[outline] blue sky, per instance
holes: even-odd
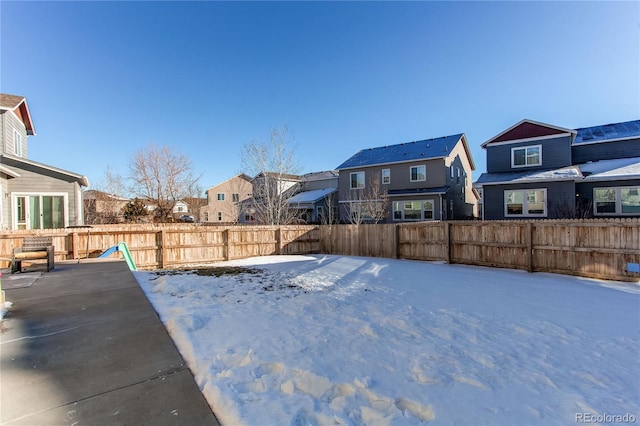
[[[479,145],[524,118],[570,128],[640,119],[640,2],[148,2],[144,1],[78,2],[0,1],[0,92],[27,96],[37,134],[29,139],[29,158],[87,176],[92,184],[100,181],[108,168],[125,175],[131,156],[153,143],[167,145],[191,158],[195,172],[202,175],[201,185],[205,190],[241,171],[240,147],[248,141],[266,138],[273,127],[288,126],[303,173],[335,168],[360,149],[462,133],[466,133],[477,168],[474,180],[485,170],[485,154]]]

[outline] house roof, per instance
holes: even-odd
[[[321,200],[330,194],[338,190],[335,188],[327,188],[323,189],[305,191],[301,192],[295,195],[288,200],[288,204],[293,204],[314,203]]]
[[[579,166],[584,176],[585,176],[584,181],[612,180],[629,179],[640,179],[640,157],[633,158],[626,158],[620,159],[604,160],[583,164]]]
[[[442,158],[448,156],[456,145],[461,139],[466,140],[463,133],[454,135],[398,144],[374,148],[369,148],[361,150],[337,167],[336,169],[347,169],[367,166],[378,165],[427,159]],[[473,163],[465,145],[471,164]]]
[[[573,143],[576,144],[580,144],[600,142],[621,139],[637,137],[640,138],[640,120],[639,120],[595,126],[577,129],[577,134]]]
[[[6,154],[2,154],[0,157],[0,164],[4,164],[13,167],[26,170],[32,169],[36,169],[38,173],[61,178],[68,181],[76,181],[82,186],[89,187],[89,182],[87,177],[48,165],[23,158],[13,156]]]
[[[483,173],[475,183],[477,186],[513,183],[521,183],[544,182],[550,181],[573,180],[582,178],[582,172],[578,166],[568,166],[563,168],[543,170],[525,171],[502,173]]]
[[[261,172],[253,178],[253,180],[257,179],[263,176],[267,176],[276,179],[295,181],[300,181],[300,176],[291,174],[272,172]]]
[[[334,179],[338,179],[338,172],[335,170],[329,170],[331,171],[326,171],[314,172],[308,173],[301,176],[302,180],[306,182],[322,180]]]
[[[480,147],[485,148],[489,145],[504,142],[524,139],[545,137],[566,134],[576,134],[575,130],[560,127],[528,119],[524,119],[483,143]]]
[[[16,95],[6,94],[0,93],[0,110],[13,111],[24,123],[28,135],[35,135],[35,131],[31,117],[25,97]]]
[[[124,197],[102,191],[96,190],[87,190],[82,192],[83,200],[91,200],[96,199],[94,200],[109,201],[129,201],[129,199]]]

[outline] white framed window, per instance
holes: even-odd
[[[526,216],[541,217],[546,217],[547,215],[546,189],[526,189],[522,190],[504,190],[504,212],[506,217],[522,217]]]
[[[410,169],[410,182],[425,181],[426,179],[426,165],[419,165],[415,166],[411,166]]]
[[[525,167],[538,166],[542,164],[542,145],[534,145],[536,146],[517,147],[511,149],[511,167]]]
[[[394,220],[418,221],[423,220],[434,220],[434,203],[431,199],[425,201],[395,201],[393,204],[393,216]]]
[[[223,217],[223,215],[221,211],[218,211],[217,213],[218,221],[222,221]]]
[[[224,201],[225,199],[225,194],[223,193],[218,193],[217,196],[217,201]]]
[[[640,187],[606,187],[604,188],[594,188],[594,215],[636,215],[640,214]]]
[[[382,184],[390,184],[390,169],[386,168],[388,169],[382,169],[381,175],[382,173]]]
[[[365,187],[365,174],[364,170],[359,172],[354,172],[350,173],[350,188],[353,189],[361,189]]]
[[[232,196],[232,201],[237,203],[238,201],[239,203],[239,194],[237,193],[233,193]]]
[[[14,129],[14,154],[19,157],[22,157],[23,153],[22,139],[22,135],[18,130]]]

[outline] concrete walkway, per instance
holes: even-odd
[[[106,261],[83,263],[56,263],[55,269],[47,273],[30,272],[13,276],[3,275],[2,283],[7,298],[13,305],[0,323],[0,425],[218,425],[217,421],[166,330],[124,261]]]

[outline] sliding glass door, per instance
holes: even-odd
[[[46,229],[65,228],[66,195],[35,195],[19,194],[13,196],[14,216],[14,229]]]

